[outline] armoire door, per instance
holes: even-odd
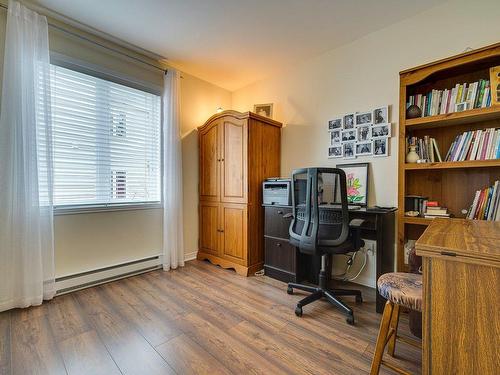
[[[219,203],[209,202],[205,202],[201,201],[199,208],[199,219],[200,223],[199,228],[199,247],[201,251],[215,255],[220,255],[220,243],[222,232],[220,226],[220,207]]]
[[[226,116],[222,121],[221,177],[221,202],[247,203],[247,148],[248,128],[246,120],[240,120]]]
[[[221,206],[221,224],[223,232],[221,249],[223,257],[225,258],[246,266],[247,260],[247,206],[240,204],[223,204]]]
[[[201,200],[210,201],[220,201],[220,184],[221,180],[220,176],[221,150],[220,146],[222,133],[220,124],[222,123],[219,121],[213,123],[208,127],[200,131],[199,138],[199,152],[200,178],[199,187]]]

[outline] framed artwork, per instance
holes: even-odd
[[[343,122],[342,120],[343,129],[353,129],[355,125],[355,115],[354,113],[350,113],[343,116]]]
[[[273,112],[273,104],[271,103],[267,103],[269,104],[255,104],[254,107],[254,113],[265,117],[272,118]]]
[[[346,142],[342,144],[342,155],[344,159],[353,159],[356,157],[355,152],[355,142]]]
[[[330,134],[330,146],[332,146],[337,145],[341,143],[341,129],[337,129],[329,132]]]
[[[343,156],[342,151],[342,145],[334,145],[330,147],[329,148],[328,153],[328,157],[331,158],[340,158]]]
[[[388,155],[388,142],[389,138],[385,137],[384,138],[374,139],[373,142],[373,156],[376,157],[387,157]]]
[[[391,135],[391,124],[389,123],[383,123],[381,124],[373,125],[372,130],[372,138],[375,139],[386,137],[390,137]]]
[[[355,118],[355,124],[358,125],[362,125],[369,124],[373,122],[372,120],[373,112],[369,111],[369,112],[356,113]]]
[[[353,164],[337,164],[336,167],[342,169],[346,174],[347,193],[348,203],[353,205],[366,206],[368,201],[368,175],[369,163],[357,163]]]
[[[373,123],[376,124],[388,123],[389,121],[389,116],[388,106],[382,106],[384,107],[380,107],[373,110]]]
[[[356,156],[367,156],[372,155],[372,148],[373,146],[372,141],[365,141],[363,142],[357,142],[355,152]]]
[[[341,129],[342,127],[342,118],[337,118],[328,121],[328,127],[330,131],[337,129]]]

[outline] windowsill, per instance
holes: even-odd
[[[150,203],[137,203],[121,204],[99,205],[60,206],[54,206],[54,215],[58,216],[61,215],[83,214],[86,213],[99,213],[103,212],[124,211],[143,210],[152,209],[159,209],[164,208],[160,202],[152,202]]]

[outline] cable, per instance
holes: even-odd
[[[366,249],[363,248],[364,257],[362,266],[361,266],[359,270],[355,276],[349,277],[348,274],[353,264],[357,254],[359,251],[354,253],[350,255],[344,254],[342,254],[349,257],[349,258],[346,263],[346,268],[344,273],[335,275],[335,273],[332,277],[337,280],[348,281],[352,281],[356,279],[361,273],[364,269],[367,263],[368,255]]]

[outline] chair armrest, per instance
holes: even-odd
[[[361,232],[362,226],[365,221],[366,220],[360,219],[354,219],[350,221],[349,226],[351,238],[355,251],[357,251],[362,247],[364,246],[364,242],[361,238]]]

